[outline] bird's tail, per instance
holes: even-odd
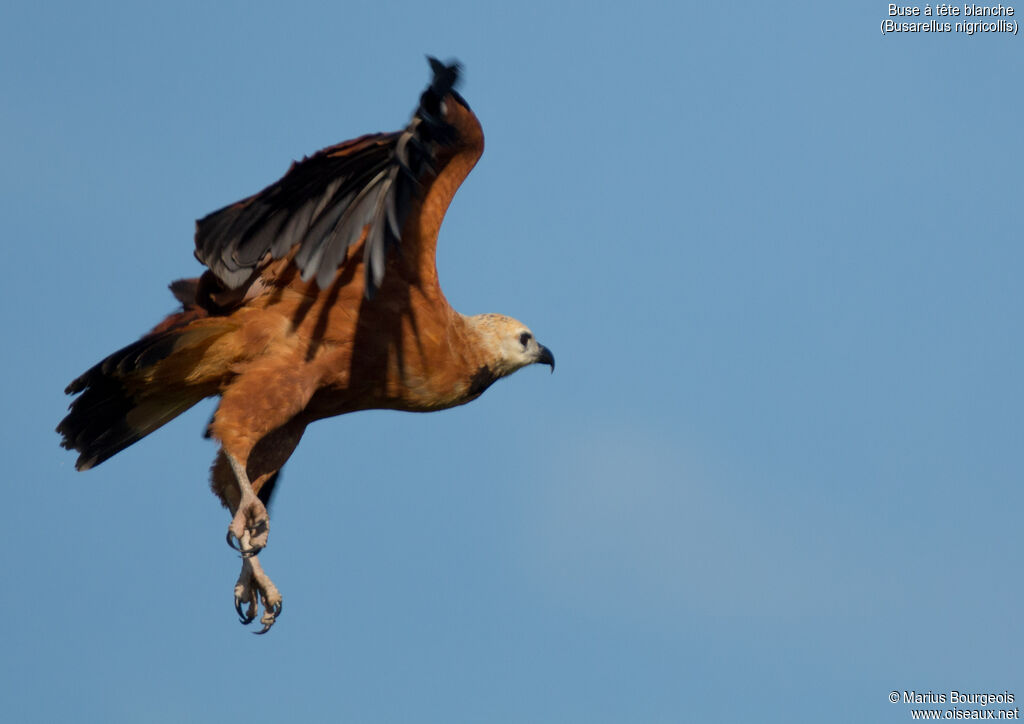
[[[188,309],[170,317],[142,339],[112,354],[70,383],[64,392],[79,395],[70,405],[69,412],[57,427],[64,448],[79,451],[76,469],[86,470],[102,462],[152,432],[205,398],[217,393],[221,380],[214,371],[227,369],[226,365],[207,364],[211,355],[216,356],[217,343],[234,327],[226,318],[204,317]]]

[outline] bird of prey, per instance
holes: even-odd
[[[554,356],[521,321],[497,314],[462,315],[450,307],[440,287],[435,262],[436,243],[442,219],[456,191],[483,153],[483,133],[477,118],[455,88],[461,66],[428,58],[433,76],[409,124],[402,131],[367,135],[332,146],[292,164],[282,178],[254,195],[209,214],[196,223],[195,256],[207,268],[200,277],[171,283],[171,291],[183,306],[139,340],[110,355],[70,383],[65,392],[77,396],[57,428],[65,448],[79,451],[76,467],[82,471],[98,465],[209,396],[221,397],[206,433],[221,445],[211,470],[211,488],[232,515],[227,542],[242,554],[242,569],[234,590],[236,612],[245,625],[259,617],[265,634],[281,614],[282,596],[260,565],[258,554],[268,542],[269,519],[265,504],[281,470],[311,421],[370,408],[425,412],[466,404],[481,395],[493,382],[533,363],[555,366]]]

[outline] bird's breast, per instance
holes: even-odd
[[[428,296],[412,285],[392,292],[386,283],[375,299],[355,298],[341,292],[334,304],[324,304],[320,298],[305,308],[293,301],[279,306],[280,313],[297,324],[291,327],[297,347],[304,350],[303,357],[322,382],[310,405],[310,416],[319,418],[365,409],[391,409],[413,411],[432,411],[460,405],[478,397],[497,377],[479,361],[462,319],[442,297]]]

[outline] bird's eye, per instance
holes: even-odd
[[[520,335],[519,341],[524,348],[525,348],[532,337],[532,336],[529,332],[525,332]]]

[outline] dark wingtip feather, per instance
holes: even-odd
[[[458,82],[462,66],[458,61],[453,60],[447,64],[443,63],[436,58],[428,55],[427,59],[434,76],[429,89],[442,98],[454,89]]]

